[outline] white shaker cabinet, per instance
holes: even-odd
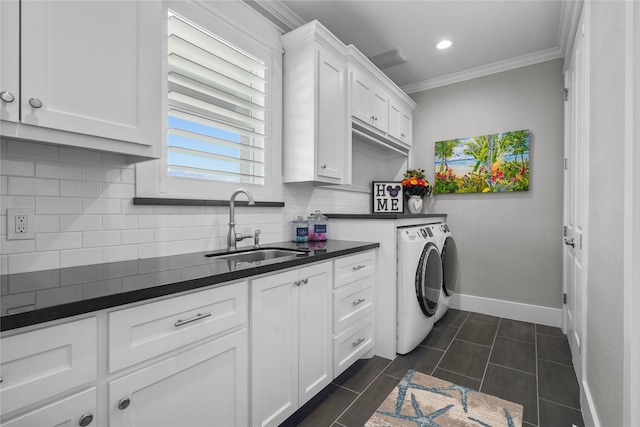
[[[161,43],[163,19],[161,1],[29,1],[3,0],[0,4],[2,47],[0,55],[0,117],[2,121],[1,136],[81,147],[129,155],[131,161],[160,157],[161,122],[162,64]]]
[[[412,136],[413,116],[411,111],[403,107],[397,102],[396,102],[390,98],[389,107],[389,135],[410,147],[412,144]]]
[[[384,133],[388,131],[388,96],[386,92],[364,73],[355,67],[350,67],[351,89],[351,115],[354,117]]]
[[[62,425],[66,420],[77,426],[83,419],[85,424],[79,425],[97,425],[95,421],[89,424],[96,416],[96,387],[87,388],[94,384],[97,377],[97,320],[92,317],[2,338],[0,350],[0,369],[2,380],[0,387],[0,399],[2,403],[2,426],[23,426],[27,427],[51,425]],[[69,396],[73,391],[85,387],[85,391]]]
[[[109,425],[125,427],[219,426],[217,427],[244,426],[248,425],[248,408],[247,397],[248,377],[247,373],[248,353],[248,330],[245,328],[220,338],[179,353],[152,365],[109,383],[108,407],[109,411]]]
[[[284,182],[314,181],[330,184],[345,184],[349,178],[346,169],[347,150],[346,141],[348,136],[346,109],[346,88],[344,59],[339,54],[341,47],[338,41],[323,27],[315,21],[282,37],[284,49],[284,139],[283,144],[284,166]]]
[[[248,283],[243,281],[119,310],[109,313],[109,372],[114,373],[109,381],[108,404],[110,425],[146,427],[199,426],[239,427],[248,425],[249,346],[248,329]],[[131,367],[136,370],[123,376],[117,372]]]
[[[252,345],[251,354],[252,376],[252,426],[277,426],[332,381],[332,262],[325,262],[296,270],[292,270],[255,279],[251,283],[251,317]]]

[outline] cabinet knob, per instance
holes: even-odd
[[[326,163],[325,165],[324,163],[321,167],[322,169],[326,169],[327,167]]]
[[[309,283],[308,282],[308,278],[304,278],[306,279],[302,279],[302,283],[305,284]]]
[[[0,91],[0,99],[5,102],[8,103],[14,102],[15,98],[12,93],[6,91],[2,91],[1,93]]]
[[[123,410],[129,407],[129,406],[131,402],[129,398],[128,397],[126,398],[122,398],[118,403],[118,409]]]
[[[42,107],[43,105],[43,104],[40,99],[34,98],[30,98],[29,101],[29,105],[34,108],[37,109]]]
[[[84,427],[88,426],[92,422],[94,417],[93,414],[88,413],[83,415],[82,415],[79,420],[79,426]]]
[[[302,282],[302,281],[299,280],[294,282],[295,286],[299,286],[297,287],[301,286]]]

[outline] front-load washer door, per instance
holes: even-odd
[[[436,312],[439,300],[443,277],[441,260],[436,245],[431,242],[427,242],[424,246],[418,264],[415,280],[415,286],[418,303],[424,315],[428,317],[433,316]]]
[[[443,277],[442,288],[445,295],[449,296],[455,292],[458,278],[458,272],[459,268],[456,243],[452,236],[447,236],[444,241],[441,253],[441,257],[443,272]]]

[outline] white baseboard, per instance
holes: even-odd
[[[549,326],[558,327],[562,327],[562,309],[551,308],[495,299],[459,294],[453,294],[448,302],[451,308],[468,311],[516,320]]]
[[[589,387],[587,382],[583,380],[580,388],[581,390],[580,402],[582,409],[582,414],[585,425],[585,427],[600,427],[599,419],[598,419],[594,404],[593,399],[591,395]]]

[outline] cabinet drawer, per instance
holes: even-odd
[[[361,357],[374,347],[374,317],[371,315],[360,322],[334,338],[334,379]]]
[[[96,426],[101,425],[97,420],[97,397],[96,388],[93,387],[85,391],[63,399],[23,415],[10,421],[1,424],[1,427],[23,427],[46,426],[73,426],[80,425],[80,421],[91,418],[90,426]]]
[[[355,281],[375,273],[375,251],[370,251],[361,253],[341,258],[335,260],[335,267],[334,288],[336,288]]]
[[[219,333],[247,322],[248,318],[248,287],[246,282],[241,282],[211,289],[109,313],[109,371],[113,372]]]
[[[3,415],[5,414],[95,380],[97,376],[97,324],[96,317],[85,319],[41,329],[1,339],[1,374],[3,378],[0,395]]]
[[[345,330],[373,312],[374,308],[373,300],[375,277],[370,276],[334,291],[333,296],[333,308],[334,312],[333,323],[333,329],[335,335]]]

